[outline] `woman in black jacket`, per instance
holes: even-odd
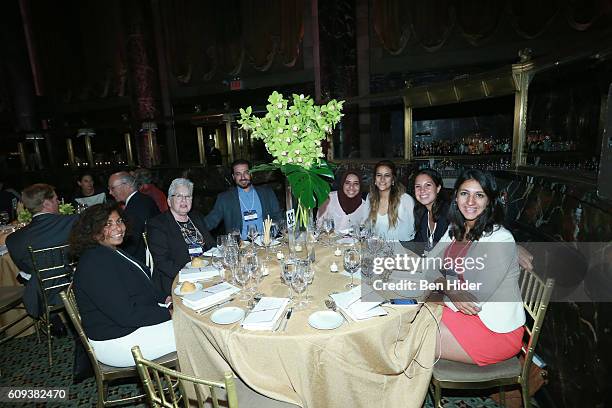
[[[176,350],[171,315],[167,307],[171,300],[153,286],[151,279],[151,273],[147,267],[118,248],[123,241],[126,230],[119,205],[115,203],[93,205],[83,212],[71,232],[70,243],[72,251],[80,257],[74,279],[74,290],[85,333],[89,338],[98,360],[104,364],[119,367],[133,366],[134,362],[130,350],[135,345],[139,345],[147,359],[155,359]]]
[[[414,181],[414,192],[417,203],[414,208],[415,229],[416,233],[413,241],[425,244],[418,249],[430,251],[433,247],[447,231],[449,224],[447,217],[449,207],[449,203],[443,199],[440,193],[442,186],[442,179],[439,173],[432,169],[422,169],[416,175]]]
[[[215,241],[205,226],[204,215],[192,210],[193,192],[193,184],[189,179],[179,178],[172,181],[168,191],[168,200],[169,210],[149,220],[147,224],[147,239],[150,251],[153,257],[154,265],[153,280],[156,286],[166,294],[170,294],[172,284],[177,274],[194,257],[200,256],[205,251],[216,245]]]

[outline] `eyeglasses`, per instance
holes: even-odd
[[[127,184],[126,182],[122,182],[113,186],[109,186],[109,190],[112,191],[122,185]]]
[[[185,200],[187,201],[191,201],[193,197],[192,195],[185,195],[176,194],[171,196],[171,197],[175,197],[178,201]]]

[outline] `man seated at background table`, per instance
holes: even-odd
[[[53,186],[46,184],[34,184],[23,190],[21,199],[25,207],[32,215],[32,221],[26,226],[10,234],[5,241],[11,258],[20,270],[31,275],[26,284],[23,301],[27,311],[30,315],[37,317],[41,315],[43,306],[39,301],[39,282],[34,273],[31,256],[28,249],[30,245],[34,250],[66,244],[72,227],[78,217],[77,215],[60,215],[58,198]],[[49,298],[49,304],[57,304],[62,303],[56,293]],[[39,268],[45,268],[45,264],[39,264]]]
[[[159,210],[153,199],[137,190],[135,178],[126,172],[118,172],[110,176],[108,183],[108,188],[111,195],[119,202],[125,203],[124,214],[128,222],[130,234],[123,242],[122,249],[143,263],[146,263],[145,246],[142,234],[144,233],[147,220],[159,214]]]
[[[222,219],[226,233],[236,230],[240,231],[242,240],[247,239],[248,225],[255,225],[259,232],[263,232],[263,221],[268,216],[277,222],[282,216],[281,210],[275,194],[269,187],[261,186],[256,187],[252,185],[249,161],[240,158],[232,163],[232,178],[237,186],[219,194],[212,210],[205,218],[206,224],[209,230],[216,228]]]
[[[154,271],[152,279],[156,287],[162,290],[165,295],[170,295],[172,283],[178,272],[190,261],[191,257],[196,257],[202,255],[204,251],[214,246],[215,242],[205,225],[204,217],[200,212],[192,211],[193,191],[193,184],[189,179],[178,178],[172,181],[168,191],[168,200],[169,210],[151,219],[147,225],[147,237],[150,251],[154,261]]]

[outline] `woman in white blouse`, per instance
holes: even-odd
[[[405,189],[403,185],[396,180],[395,172],[395,166],[392,161],[384,160],[376,164],[369,193],[366,202],[369,214],[368,219],[372,224],[374,233],[385,239],[395,241],[409,241],[413,239],[415,234],[414,219],[413,211],[414,207],[414,201],[412,197],[405,193]]]
[[[334,221],[334,228],[338,231],[343,231],[355,226],[358,226],[365,221],[368,215],[367,209],[361,195],[361,174],[355,170],[348,170],[343,175],[340,182],[338,191],[334,191],[329,194],[329,197],[320,208],[317,214],[317,225],[322,226],[324,218],[332,218]]]

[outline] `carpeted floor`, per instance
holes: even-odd
[[[49,368],[47,360],[46,346],[43,342],[38,343],[35,335],[11,340],[0,347],[0,387],[68,387],[69,391],[68,401],[31,404],[8,404],[0,402],[0,406],[47,407],[91,407],[96,405],[97,393],[95,381],[91,378],[76,385],[72,385],[73,345],[73,340],[68,336],[54,339],[54,348],[53,353],[54,365]],[[443,399],[445,408],[492,408],[498,406],[494,401],[484,398],[448,397]],[[140,392],[139,384],[125,384],[110,388],[113,396],[122,396],[133,395]],[[429,397],[424,407],[429,408],[433,406]],[[133,406],[146,407],[145,403]]]

